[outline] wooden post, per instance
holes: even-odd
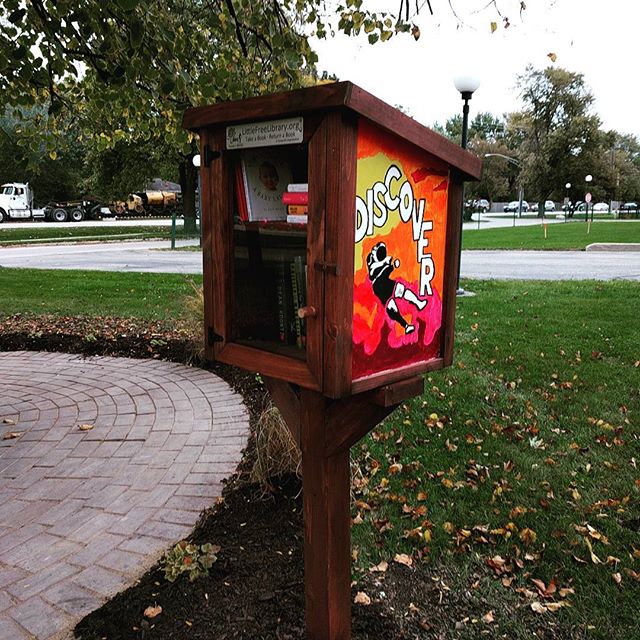
[[[310,640],[351,640],[351,617],[350,476],[350,447],[373,428],[407,398],[421,394],[424,388],[424,379],[419,377],[388,385],[380,389],[339,400],[332,400],[315,391],[302,388],[298,389],[281,380],[265,377],[265,382],[275,403],[302,451],[304,530],[305,592],[306,637]]]
[[[326,457],[326,416],[327,400],[318,392],[301,390],[301,434],[304,517],[305,524],[304,541],[306,619],[307,639],[312,640],[350,640],[351,603],[350,592],[350,464],[348,447],[330,456]]]

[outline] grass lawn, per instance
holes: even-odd
[[[203,279],[200,275],[188,276],[177,274],[149,274],[122,272],[103,272],[63,270],[0,269],[0,317],[19,313],[28,315],[41,314],[136,317],[154,320],[178,318],[184,307],[184,296],[191,292],[190,280],[200,285]]]
[[[603,242],[640,242],[640,222],[628,221],[595,221],[591,226],[590,233],[587,233],[587,222],[566,222],[547,224],[547,238],[545,239],[542,224],[523,227],[509,227],[489,229],[465,229],[463,233],[463,249],[523,249],[542,250],[546,249],[559,250],[583,250],[588,244]]]
[[[640,638],[637,603],[640,595],[640,348],[636,315],[640,305],[640,287],[635,283],[533,283],[473,281],[476,297],[458,300],[456,364],[445,372],[429,374],[424,397],[406,403],[352,451],[361,473],[355,497],[356,524],[352,530],[361,573],[383,560],[390,562],[398,552],[421,558],[447,576],[447,589],[477,589],[496,621],[483,627],[492,637],[531,638],[526,622],[536,608],[551,621],[576,630],[572,637]],[[469,623],[459,637],[480,638],[480,626]]]
[[[28,240],[35,241],[40,240],[49,242],[58,241],[78,241],[102,239],[114,239],[121,240],[133,238],[138,239],[171,238],[171,226],[118,226],[114,225],[86,227],[60,227],[54,224],[49,227],[19,228],[13,228],[8,224],[0,226],[0,245],[15,243]],[[183,235],[183,225],[182,220],[177,223],[177,237],[193,237]]]
[[[543,620],[547,629],[562,628],[561,638],[640,639],[640,470],[640,350],[637,315],[640,304],[640,286],[627,282],[512,282],[474,281],[475,297],[458,300],[455,366],[428,375],[425,396],[407,402],[352,450],[354,469],[353,527],[354,579],[361,580],[375,566],[404,554],[432,569],[432,578],[443,592],[475,594],[486,620],[462,620],[451,638],[489,637],[530,640],[533,620]],[[0,315],[27,313],[133,316],[147,318],[180,318],[184,298],[191,290],[188,277],[177,275],[0,269]]]

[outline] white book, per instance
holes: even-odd
[[[287,187],[287,191],[290,192],[297,192],[295,193],[304,192],[308,192],[308,183],[290,183]]]
[[[287,213],[286,206],[282,202],[282,194],[292,177],[292,173],[288,155],[285,151],[276,149],[261,149],[259,150],[247,150],[242,153],[241,160],[242,175],[248,212],[248,219],[252,221],[273,220],[285,220]]]
[[[287,223],[298,224],[306,224],[308,221],[308,215],[300,214],[288,214],[287,217]]]

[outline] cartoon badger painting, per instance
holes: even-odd
[[[368,276],[372,284],[373,291],[385,308],[389,317],[403,327],[406,335],[415,331],[415,326],[408,323],[400,313],[395,299],[403,299],[414,305],[420,311],[426,307],[428,300],[422,300],[410,289],[403,284],[389,277],[394,270],[400,266],[399,260],[393,260],[391,256],[387,255],[387,249],[384,242],[378,242],[371,250],[367,257]]]

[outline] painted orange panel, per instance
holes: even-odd
[[[361,118],[358,129],[353,329],[353,379],[358,380],[373,374],[396,369],[437,358],[441,353],[442,302],[449,175],[445,163]]]

